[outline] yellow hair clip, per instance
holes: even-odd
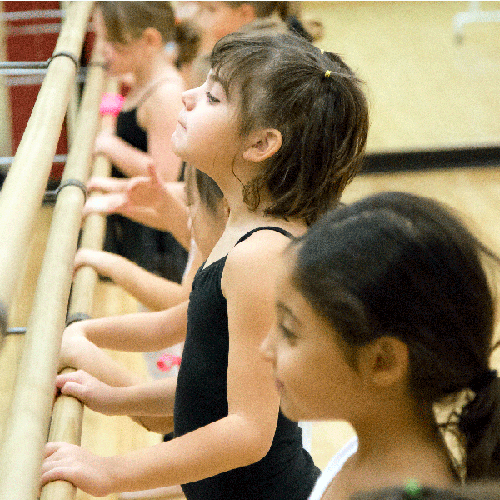
[[[330,69],[329,71],[328,69],[325,73],[325,78],[326,78],[330,77],[331,73]]]

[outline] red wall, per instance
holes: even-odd
[[[59,33],[43,33],[17,34],[10,29],[23,26],[33,26],[36,31],[36,25],[58,24],[62,21],[57,18],[40,18],[32,20],[26,19],[15,21],[10,21],[6,23],[7,36],[6,41],[6,51],[8,61],[46,61],[54,51]],[[40,89],[41,84],[10,86],[10,101],[12,117],[12,150],[14,154],[20,142]],[[10,12],[38,10],[56,10],[60,8],[59,2],[49,1],[8,1],[3,3],[3,12]],[[66,126],[64,122],[57,148],[56,154],[67,154],[67,137]],[[54,164],[51,173],[51,180],[60,180],[64,164]]]

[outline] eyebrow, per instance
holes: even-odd
[[[295,316],[291,309],[282,302],[277,300],[276,305],[277,309],[278,309],[284,313],[286,313],[298,326],[302,325],[301,321]]]
[[[222,81],[218,75],[212,72],[211,71],[208,75],[208,79],[215,83],[220,83],[222,86]]]
[[[229,101],[229,90],[227,87],[227,82],[220,78],[218,74],[216,74],[211,71],[208,75],[208,80],[212,83],[217,83],[221,85],[226,95],[226,97]]]

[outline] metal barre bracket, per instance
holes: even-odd
[[[11,327],[13,328],[8,328],[6,332],[6,335],[17,335],[26,334],[27,328],[25,327]]]
[[[79,188],[83,191],[85,202],[87,198],[87,189],[85,183],[77,179],[68,179],[63,182],[61,182],[61,183],[55,191],[55,195],[56,199],[63,188],[70,186],[74,186]]]
[[[55,58],[60,57],[67,57],[71,59],[74,63],[77,68],[79,67],[79,60],[75,55],[70,52],[66,51],[62,51],[52,55],[47,61],[36,61],[32,62],[18,61],[10,61],[0,62],[0,69],[6,70],[13,69],[47,69],[50,64]]]
[[[70,52],[64,51],[62,51],[52,55],[46,62],[47,66],[51,65],[50,64],[55,58],[60,57],[67,57],[71,59],[74,63],[77,69],[79,65],[79,60],[75,55]]]
[[[72,314],[67,317],[66,322],[66,327],[67,327],[73,323],[89,319],[91,319],[91,316],[85,313],[81,312],[77,312]]]

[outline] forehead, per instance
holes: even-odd
[[[220,14],[231,13],[232,10],[231,7],[222,1],[201,1],[197,2],[198,10],[208,12],[215,14]]]

